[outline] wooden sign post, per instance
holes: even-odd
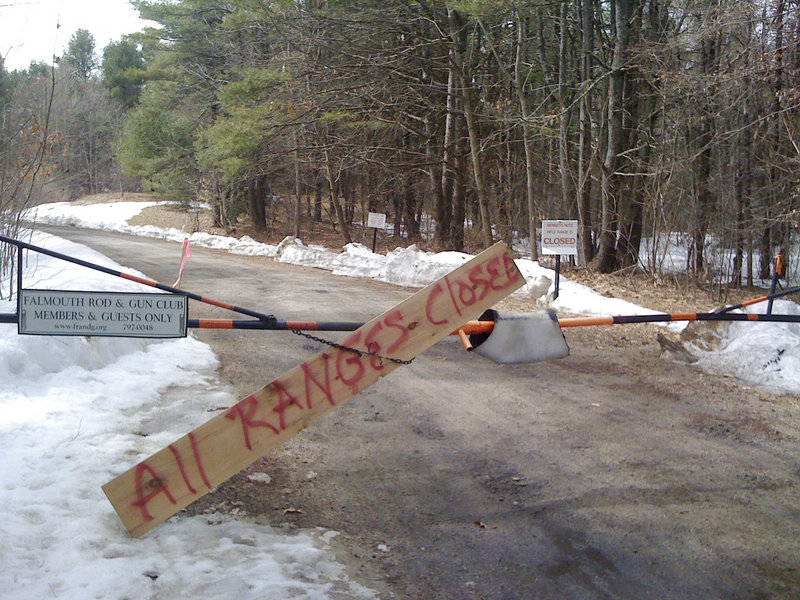
[[[345,337],[339,344],[368,354],[360,354],[338,347],[328,348],[286,373],[216,417],[106,484],[103,489],[131,536],[139,537],[251,464],[272,449],[398,367],[401,362],[410,360],[523,285],[524,280],[503,243],[498,243],[446,276],[423,289]]]

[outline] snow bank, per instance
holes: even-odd
[[[83,206],[62,202],[42,205],[26,213],[25,219],[41,223],[85,227],[181,242],[185,239],[198,246],[222,250],[244,255],[269,257],[288,264],[325,269],[339,275],[371,278],[388,283],[409,287],[424,287],[470,259],[472,255],[455,252],[430,253],[421,250],[414,245],[407,248],[399,248],[384,255],[373,253],[363,244],[354,243],[346,245],[340,253],[318,245],[308,245],[293,237],[287,237],[278,245],[260,243],[247,236],[238,239],[201,232],[190,233],[172,228],[162,229],[151,226],[131,226],[126,222],[145,208],[158,204],[153,202],[122,202]],[[528,284],[516,292],[514,296],[546,301],[546,295],[553,292],[554,272],[529,261],[527,267],[517,260]],[[112,216],[115,210],[119,210],[119,218],[115,221]],[[97,217],[93,219],[94,207],[97,207]]]
[[[102,492],[101,485],[209,419],[218,408],[236,401],[216,379],[217,360],[209,347],[192,338],[165,341],[110,338],[20,336],[13,325],[0,325],[0,504],[3,508],[0,551],[0,596],[17,600],[49,598],[177,598],[257,600],[270,597],[313,600],[337,597],[374,599],[374,593],[348,580],[341,565],[332,558],[328,545],[335,533],[320,530],[289,532],[250,522],[242,522],[212,514],[188,518],[175,517],[141,539],[131,540]],[[102,291],[142,290],[136,284],[29,252],[25,280],[52,289],[88,289]],[[124,271],[95,251],[38,233],[32,243]],[[14,312],[13,304],[0,301],[0,312]]]
[[[724,323],[718,346],[712,350],[694,347],[695,353],[701,357],[697,365],[709,372],[733,375],[753,385],[758,385],[780,392],[797,394],[800,389],[800,323],[742,322]],[[800,315],[800,308],[794,301],[776,300],[773,307],[773,314]],[[747,312],[753,313],[765,311],[762,305],[759,309],[748,307]]]

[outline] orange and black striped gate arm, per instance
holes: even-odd
[[[713,312],[709,313],[664,313],[644,315],[559,318],[558,323],[563,328],[609,325],[663,322],[726,321],[775,322],[800,322],[800,315],[776,314],[749,314],[725,312]]]
[[[191,299],[254,318],[244,320],[222,319],[187,319],[188,328],[305,331],[355,331],[364,324],[359,322],[287,321],[279,320],[275,316],[217,300],[100,265],[5,236],[0,234],[0,241],[16,246],[20,252],[19,263],[22,263],[21,254],[23,249],[30,250],[170,293],[185,296]],[[661,322],[702,321],[796,322],[800,322],[800,315],[764,314],[739,314],[731,311],[762,302],[800,292],[800,286],[756,298],[712,312],[704,313],[661,313],[646,315],[603,316],[558,318],[558,323],[561,328]],[[471,321],[453,333],[465,341],[465,336],[492,332],[494,325],[493,321]],[[0,322],[12,323],[17,322],[18,314],[0,314]],[[18,276],[18,287],[22,278]]]
[[[261,321],[268,322],[277,321],[274,316],[216,300],[160,283],[126,273],[61,253],[5,236],[0,234],[0,242],[4,242],[17,247],[19,252],[18,286],[21,287],[22,257],[22,249],[29,250],[49,256],[114,276],[171,293],[185,296],[191,299],[212,305],[255,318]]]
[[[800,292],[800,287],[794,287],[780,292],[776,292],[761,296],[738,304],[726,307],[714,312],[721,313],[726,313],[762,302],[769,301],[782,297]]]

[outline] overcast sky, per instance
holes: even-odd
[[[88,29],[93,35],[98,56],[109,42],[119,40],[123,34],[135,32],[143,28],[146,23],[138,19],[138,14],[126,0],[0,0],[0,53],[4,57],[6,70],[26,69],[32,60],[50,63],[54,54],[60,56],[64,51],[73,33],[79,28]]]

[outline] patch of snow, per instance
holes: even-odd
[[[314,600],[344,597],[368,600],[376,597],[373,592],[349,580],[329,548],[333,533],[317,530],[289,532],[266,525],[214,515],[175,517],[140,539],[130,539],[100,487],[135,464],[209,419],[208,411],[237,401],[216,379],[217,360],[210,347],[191,337],[175,340],[30,336],[18,335],[14,326],[0,324],[0,500],[4,517],[0,527],[0,591],[0,596],[17,600],[51,598],[179,598],[259,600],[267,597]],[[141,291],[132,282],[28,252],[25,278],[50,289],[90,289],[100,291]],[[51,236],[36,233],[31,243],[119,270],[126,270],[94,251]],[[3,300],[0,312],[15,312],[15,304]],[[268,474],[251,474],[251,480],[269,482]]]

